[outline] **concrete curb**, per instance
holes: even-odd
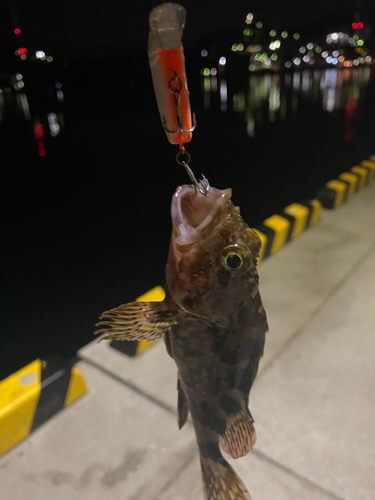
[[[353,167],[339,175],[337,179],[333,179],[327,182],[323,187],[318,190],[317,199],[321,202],[323,207],[329,209],[334,209],[345,203],[357,192],[365,187],[374,179],[375,173],[375,155],[373,155],[367,160],[363,160],[360,164]]]
[[[86,382],[81,371],[77,368],[61,358],[52,358],[45,360],[38,359],[0,382],[0,457],[63,408],[70,405],[87,392]]]

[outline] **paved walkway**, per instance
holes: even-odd
[[[269,319],[270,328],[260,372],[251,394],[251,407],[256,423],[258,438],[255,450],[243,459],[231,461],[249,489],[254,500],[372,500],[375,495],[375,183],[335,212],[325,212],[323,221],[260,265],[261,291]],[[197,449],[191,424],[178,432],[176,420],[176,368],[160,342],[136,359],[129,358],[109,347],[108,343],[94,341],[79,352],[82,359],[79,364],[87,379],[89,391],[81,400],[56,416],[0,459],[0,499],[10,500],[203,500]]]

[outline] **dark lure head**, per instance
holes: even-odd
[[[223,326],[228,325],[231,316],[244,301],[248,301],[258,293],[258,279],[256,265],[261,243],[257,234],[249,228],[240,215],[239,208],[234,206],[230,199],[232,193],[230,189],[220,190],[210,187],[206,195],[196,192],[193,186],[185,185],[177,189],[172,200],[172,217],[173,229],[166,272],[168,288],[174,301],[187,312]]]

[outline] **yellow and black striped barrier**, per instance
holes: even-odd
[[[317,196],[324,208],[332,209],[338,207],[346,202],[357,192],[365,187],[374,179],[375,173],[375,155],[372,155],[369,160],[363,160],[360,164],[355,166],[339,175],[337,179],[330,180],[318,191]]]
[[[62,409],[70,405],[87,391],[86,383],[81,371],[61,358],[51,358],[45,361],[38,359],[0,382],[0,456],[26,437],[37,428]]]
[[[259,263],[282,248],[287,243],[298,236],[305,230],[314,225],[320,219],[322,208],[321,203],[315,199],[308,202],[294,203],[288,206],[279,214],[275,214],[263,221],[263,223],[254,229],[260,237],[262,242],[261,252],[259,259]]]

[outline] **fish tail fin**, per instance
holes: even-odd
[[[205,500],[251,500],[251,497],[243,482],[228,462],[221,455],[218,445],[213,458],[201,455],[201,467]]]

